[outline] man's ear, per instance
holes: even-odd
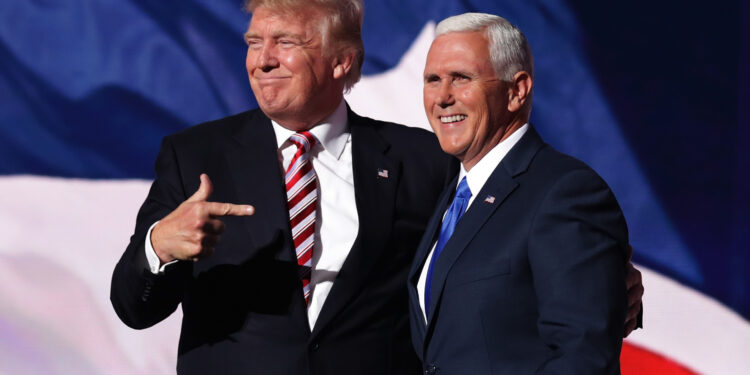
[[[508,91],[509,98],[508,103],[508,112],[516,112],[523,108],[525,102],[530,96],[533,84],[533,81],[527,71],[519,71],[514,76]]]
[[[340,79],[346,76],[352,68],[354,61],[354,53],[350,50],[346,50],[341,52],[338,56],[333,59],[333,79]]]

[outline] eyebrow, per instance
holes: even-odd
[[[466,71],[458,70],[453,70],[455,71],[450,71],[447,75],[451,77],[457,77],[459,76],[472,78],[474,75]],[[440,75],[436,73],[426,73],[428,74],[424,74],[424,79],[427,80],[433,78],[440,77]]]
[[[292,38],[300,40],[304,40],[303,39],[302,35],[294,33],[284,32],[277,32],[270,36],[274,39],[278,39],[286,37]],[[244,34],[244,40],[253,39],[262,39],[258,33],[249,31]]]
[[[450,76],[454,77],[458,76],[469,77],[474,77],[475,75],[469,72],[461,70],[450,71]]]

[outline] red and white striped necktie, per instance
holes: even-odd
[[[315,144],[316,140],[309,131],[293,134],[289,140],[297,146],[297,151],[287,169],[285,177],[290,222],[303,288],[305,299],[309,307],[311,294],[310,286],[315,226],[317,195],[317,177],[309,159],[310,151]]]

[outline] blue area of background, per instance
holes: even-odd
[[[529,2],[478,0],[367,0],[363,36],[367,53],[363,74],[379,73],[394,66],[426,23],[469,10],[501,14],[524,30],[536,55],[538,96],[532,120],[551,144],[596,166],[605,177],[630,178],[618,173],[618,163],[575,142],[575,134],[564,133],[575,126],[574,119],[590,115],[604,102],[661,206],[700,269],[699,276],[686,271],[679,261],[656,260],[636,245],[635,260],[711,295],[750,319],[750,278],[749,224],[750,159],[745,151],[750,144],[750,26],[750,6],[740,1],[663,3],[642,1],[620,2],[546,1]],[[241,1],[193,0],[101,0],[37,1],[13,0],[0,2],[0,175],[25,174],[89,178],[152,178],[152,165],[162,136],[188,126],[255,107],[244,68],[245,47],[241,37],[250,18],[241,11]],[[581,95],[587,106],[572,108],[544,100],[545,82],[566,95]],[[584,69],[601,91],[581,93],[569,70]],[[583,60],[570,62],[568,54],[560,55],[561,42]],[[631,223],[648,229],[649,223]]]

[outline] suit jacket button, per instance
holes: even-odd
[[[313,345],[312,343],[311,350],[316,351],[318,350],[320,346],[319,343],[314,343]]]
[[[437,367],[433,364],[431,364],[427,366],[425,370],[425,375],[432,375],[436,374],[437,370]]]

